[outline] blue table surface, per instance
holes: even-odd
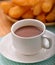
[[[53,26],[48,26],[46,27],[47,29],[48,30],[54,33],[55,33],[55,25]]]

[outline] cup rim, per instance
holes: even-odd
[[[39,20],[33,19],[22,19],[24,20],[20,20],[13,24],[11,28],[11,31],[12,35],[13,35],[18,38],[25,39],[30,39],[38,37],[44,34],[44,33],[46,29],[46,27],[44,23]],[[21,22],[25,20],[29,20],[36,21],[42,24],[44,28],[43,32],[38,35],[30,37],[23,37],[19,36],[14,33],[13,28],[16,24]]]

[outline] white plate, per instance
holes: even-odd
[[[52,40],[52,47],[49,49],[41,49],[41,50],[38,54],[31,56],[27,56],[17,53],[15,53],[15,51],[12,45],[12,42],[11,33],[10,33],[3,38],[0,44],[0,53],[5,57],[10,60],[17,62],[26,63],[31,63],[43,61],[53,56],[55,52],[54,53],[55,41],[55,34],[51,32],[46,30],[46,31],[45,35],[51,38]]]

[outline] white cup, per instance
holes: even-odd
[[[13,24],[11,28],[11,32],[12,38],[13,48],[14,46],[15,50],[21,54],[28,55],[33,55],[38,53],[42,48],[49,49],[51,46],[51,39],[45,36],[44,36],[46,29],[45,25],[40,21],[39,20],[31,19],[22,19],[24,20],[20,20]],[[35,26],[41,28],[42,28],[43,32],[41,34],[31,37],[23,37],[19,36],[14,33],[17,29],[23,26],[28,26],[28,25],[32,26],[30,25]],[[46,39],[50,42],[46,44],[47,43],[43,42],[45,38]]]

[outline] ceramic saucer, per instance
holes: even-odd
[[[49,49],[42,49],[38,54],[30,56],[26,56],[19,53],[15,53],[15,51],[13,47],[12,42],[11,33],[10,33],[4,37],[0,43],[0,53],[5,57],[10,60],[17,62],[26,63],[31,63],[43,61],[53,56],[54,54],[55,41],[54,37],[55,39],[55,34],[47,30],[46,31],[45,35],[51,38],[52,40],[52,47]]]

